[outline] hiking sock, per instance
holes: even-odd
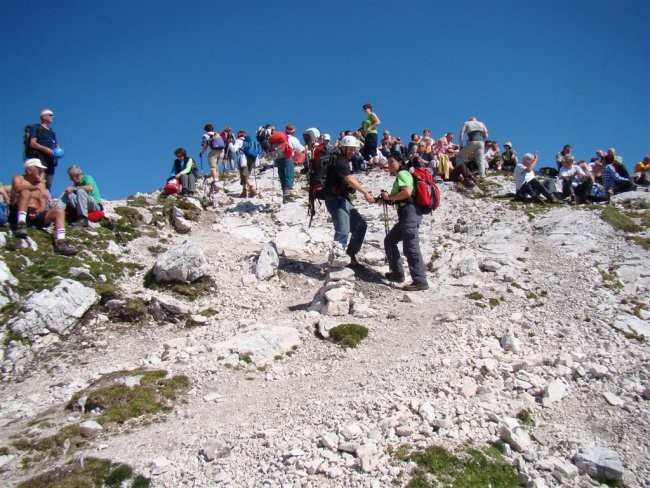
[[[27,212],[25,211],[18,211],[17,216],[17,223],[25,223],[26,221]]]
[[[65,228],[57,228],[55,231],[55,239],[56,241],[60,240],[65,239],[66,235],[65,234]]]

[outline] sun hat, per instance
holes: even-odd
[[[26,160],[24,164],[24,168],[26,169],[32,167],[37,167],[41,169],[47,169],[47,167],[43,165],[41,161],[39,159],[35,158],[31,158],[27,160]]]
[[[508,141],[504,143],[504,146],[508,146],[512,148],[512,143],[509,141]]]
[[[326,140],[331,140],[331,138],[329,134],[325,133],[324,135],[323,133],[323,139]]]

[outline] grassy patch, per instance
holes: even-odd
[[[109,241],[115,237],[108,229],[93,229],[92,233],[80,229],[70,233],[69,240],[80,252],[73,256],[62,256],[53,252],[52,247],[52,236],[45,232],[34,229],[28,231],[30,236],[38,246],[38,250],[19,249],[17,239],[9,238],[5,249],[0,250],[0,259],[4,260],[14,276],[18,279],[18,284],[11,287],[14,291],[23,296],[30,292],[53,288],[58,282],[57,277],[68,277],[70,267],[86,267],[92,275],[96,277],[103,273],[108,282],[104,283],[97,281],[86,281],[86,285],[93,287],[99,292],[100,287],[117,281],[125,274],[140,268],[138,264],[123,262],[117,257],[105,251]]]
[[[638,236],[629,236],[628,239],[632,241],[638,245],[646,249],[650,249],[650,238]]]
[[[90,387],[75,394],[67,405],[68,409],[73,409],[80,397],[87,396],[85,406],[86,410],[99,409],[100,413],[96,419],[100,424],[115,423],[123,423],[130,419],[170,411],[177,396],[189,387],[189,379],[183,375],[179,375],[167,378],[167,372],[163,370],[136,369],[128,371],[121,371],[109,374],[94,382]],[[139,384],[131,387],[124,384],[123,379],[130,376],[140,377]]]
[[[517,413],[517,417],[522,425],[530,426],[534,425],[534,421],[530,412],[528,409],[522,409]]]
[[[495,308],[499,303],[499,299],[495,298],[489,298],[489,304],[490,308]]]
[[[604,209],[601,214],[601,219],[611,225],[614,229],[622,231],[635,233],[643,230],[643,226],[637,223],[634,217],[638,217],[638,215],[632,212],[627,212],[611,206]]]
[[[160,245],[156,245],[154,246],[150,246],[147,248],[150,253],[154,256],[156,256],[166,251],[168,249]]]
[[[341,324],[329,330],[331,339],[335,342],[340,344],[345,348],[355,348],[362,340],[366,338],[368,334],[368,330],[366,327],[356,324]]]
[[[17,488],[67,488],[98,487],[105,486],[110,488],[124,486],[129,486],[133,488],[145,488],[149,486],[149,480],[139,475],[134,477],[132,468],[125,464],[115,464],[108,460],[90,457],[84,459],[83,466],[73,462],[69,463],[37,476],[19,484]]]
[[[470,293],[466,296],[472,300],[481,300],[485,297],[480,293],[481,292],[475,291]]]
[[[125,298],[126,304],[122,307],[118,308],[114,311],[109,312],[110,318],[130,323],[138,323],[143,321],[147,316],[147,305],[142,298]]]
[[[467,447],[457,454],[453,454],[439,446],[434,446],[413,454],[408,458],[419,465],[413,470],[411,480],[406,486],[410,488],[431,488],[441,486],[449,487],[482,488],[488,487],[513,488],[519,487],[518,477],[514,468],[504,461],[502,456],[498,449],[491,447],[481,450]]]

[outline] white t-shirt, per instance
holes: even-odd
[[[516,190],[517,191],[527,182],[535,178],[534,171],[528,171],[525,166],[521,163],[516,165],[514,171],[514,175]]]

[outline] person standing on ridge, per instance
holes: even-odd
[[[364,140],[363,149],[360,151],[365,161],[369,161],[377,155],[378,139],[378,131],[377,129],[381,122],[379,118],[372,110],[372,105],[368,103],[363,105],[363,111],[366,115],[367,118],[362,122],[362,133]]]
[[[456,156],[456,164],[462,163],[467,164],[470,156],[474,158],[478,167],[479,178],[484,179],[486,174],[485,151],[485,141],[488,137],[488,131],[484,123],[477,120],[476,117],[471,117],[463,125],[459,134],[459,140],[460,150]],[[463,146],[464,137],[467,133],[467,143]]]
[[[380,202],[394,204],[397,210],[398,221],[388,233],[384,240],[384,247],[390,271],[384,275],[389,281],[403,282],[405,278],[402,260],[397,245],[401,240],[403,243],[403,251],[407,261],[412,282],[402,288],[406,291],[417,291],[429,289],[426,274],[426,268],[421,254],[419,242],[419,228],[422,218],[422,213],[418,206],[413,203],[414,179],[404,164],[402,154],[393,151],[388,158],[388,170],[396,177],[390,193],[382,189]]]
[[[335,232],[334,239],[346,252],[351,259],[349,267],[361,267],[356,257],[363,243],[367,228],[366,222],[353,205],[354,191],[360,191],[368,203],[374,203],[374,199],[371,193],[365,189],[352,173],[350,163],[354,154],[358,150],[359,144],[357,139],[352,136],[344,136],[341,140],[340,145],[342,153],[327,169],[325,181],[325,190],[326,194],[325,205],[332,218]],[[351,237],[348,245],[348,238],[351,233]]]
[[[30,157],[39,159],[45,168],[45,184],[48,191],[52,188],[55,170],[58,162],[54,152],[56,148],[59,148],[55,132],[50,127],[52,123],[54,115],[52,110],[45,108],[40,112],[40,123],[33,125],[30,131],[29,148],[29,153],[24,155],[29,159]]]

